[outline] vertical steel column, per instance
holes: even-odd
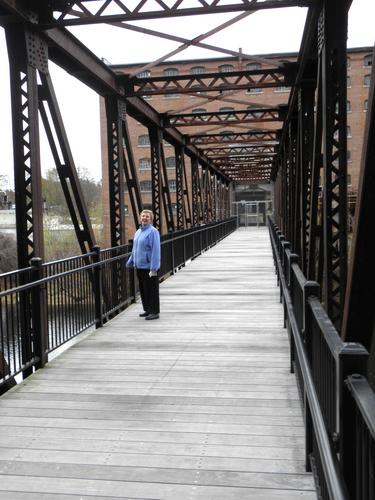
[[[323,6],[320,22],[324,37],[324,43],[322,52],[323,62],[323,96],[323,196],[324,269],[323,284],[323,301],[327,312],[337,329],[340,329],[344,302],[347,272],[347,166],[346,162],[347,148],[347,121],[346,117],[347,95],[347,55],[346,51],[348,2],[340,0],[325,0]]]
[[[64,194],[80,247],[82,254],[90,252],[95,244],[95,239],[82,190],[79,181],[73,158],[53,87],[51,79],[49,74],[40,74],[41,82],[39,97],[39,107],[44,126]],[[50,123],[45,106],[46,102],[50,112],[52,123]],[[52,129],[52,124],[54,128],[59,146],[58,151]]]
[[[192,224],[195,228],[199,223],[199,211],[198,202],[199,180],[199,166],[197,158],[193,157],[191,160],[191,168],[192,190]]]
[[[17,245],[18,268],[29,267],[33,258],[44,258],[43,223],[43,212],[38,115],[38,93],[37,72],[48,72],[48,50],[46,44],[35,34],[22,25],[9,25],[5,28],[9,60],[12,113],[13,145],[15,189]],[[19,317],[21,336],[22,363],[26,364],[32,358],[33,346],[33,330],[31,302],[31,295],[28,290],[21,294],[20,301],[20,313]],[[33,368],[22,371],[23,379],[32,374]]]
[[[161,170],[161,189],[163,205],[167,231],[174,231],[175,227],[172,207],[170,191],[165,157],[163,145],[163,136],[162,131],[158,129],[159,138],[160,146]]]
[[[116,96],[105,96],[105,102],[107,125],[108,165],[109,204],[110,214],[110,225],[111,247],[119,246],[125,243],[125,227],[124,204],[124,180],[123,163],[124,157],[122,131],[122,121],[125,117],[122,108],[122,102],[118,100]]]
[[[217,219],[217,177],[216,173],[213,173],[212,184],[211,182],[212,210],[212,220],[215,222]]]
[[[183,201],[184,211],[183,209],[185,228],[186,228],[192,225],[192,212],[190,200],[189,192],[188,188],[189,184],[187,177],[187,172],[185,160],[185,156],[183,154],[182,159],[182,164],[184,183],[183,197]]]
[[[10,69],[14,163],[18,264],[19,268],[29,267],[32,257],[44,257],[42,203],[40,153],[39,138],[37,69],[41,72],[48,72],[48,50],[46,44],[35,34],[30,32],[23,25],[9,25],[5,28]]]
[[[317,247],[319,242],[318,240],[321,236],[321,223],[318,219],[319,205],[320,181],[320,177],[323,164],[322,149],[322,76],[322,62],[321,51],[323,43],[321,32],[318,41],[318,46],[319,52],[317,72],[316,109],[314,119],[313,147],[312,156],[310,191],[310,199],[308,223],[308,238],[307,275],[308,279],[322,283],[322,280],[317,271],[323,267],[319,264],[319,260],[323,260],[323,256],[319,254]]]
[[[176,162],[175,166],[176,172],[176,194],[177,216],[177,229],[179,230],[184,228],[184,186],[183,167],[184,147],[180,145],[175,147],[175,156]]]
[[[315,87],[312,83],[303,83],[300,92],[299,123],[301,128],[300,141],[300,190],[301,195],[300,202],[300,238],[299,236],[300,243],[299,250],[295,252],[301,256],[300,264],[305,276],[307,273],[307,251],[311,200],[313,149],[313,142],[310,138],[314,136],[314,109]]]
[[[129,130],[128,126],[127,115],[123,113],[125,104],[122,104],[122,124],[123,136],[125,147],[123,150],[124,154],[124,161],[123,161],[125,177],[128,188],[129,197],[132,208],[134,223],[136,229],[139,225],[139,215],[143,209],[143,205],[138,178],[137,170],[134,159],[133,151],[131,143]]]
[[[152,201],[154,216],[154,225],[162,234],[162,223],[160,202],[161,198],[160,194],[161,190],[161,136],[157,127],[150,127],[149,130],[151,157],[151,173],[152,195]]]

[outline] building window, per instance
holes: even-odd
[[[166,167],[169,168],[175,168],[176,164],[176,160],[174,156],[170,157],[167,157],[166,160]]]
[[[368,102],[367,98],[364,102],[364,111],[367,111],[368,107]]]
[[[348,100],[347,103],[347,112],[351,112],[352,111],[351,108],[351,101]]]
[[[168,68],[164,70],[164,76],[175,76],[179,74],[179,70],[176,68]]]
[[[351,77],[349,76],[347,76],[347,87],[351,87]]]
[[[148,181],[141,181],[140,184],[140,188],[141,192],[151,192],[152,190],[152,185],[151,181],[147,180]]]
[[[368,55],[364,57],[364,67],[371,67],[372,65],[372,55]]]
[[[143,71],[137,74],[137,77],[140,78],[147,78],[151,76],[151,72],[150,70],[146,70],[144,71]]]
[[[262,66],[261,65],[260,63],[257,63],[253,62],[255,63],[250,63],[246,64],[246,70],[250,70],[248,71],[255,70],[260,70]]]
[[[143,170],[146,169],[148,170],[151,169],[151,159],[149,158],[141,158],[139,161],[139,168]]]
[[[347,126],[347,137],[352,137],[351,128],[350,126]]]
[[[349,173],[347,176],[347,184],[350,185],[351,185],[351,176]]]
[[[350,161],[351,161],[351,151],[349,150],[347,150],[347,160]]]
[[[193,74],[202,74],[206,72],[206,68],[202,66],[194,66],[193,68],[192,66],[190,73]]]
[[[220,109],[219,107],[219,112],[223,112],[230,113],[228,116],[228,120],[235,120],[236,118],[234,113],[231,113],[235,111],[236,110],[232,107],[221,107]]]
[[[198,114],[205,113],[208,111],[204,108],[196,108],[192,110],[193,115],[194,114]]]
[[[275,88],[275,92],[290,92],[291,87],[289,86],[280,86]]]
[[[177,205],[176,203],[172,203],[172,212],[175,213],[177,212]]]
[[[350,57],[347,57],[347,67],[348,69],[351,68],[351,61]]]
[[[258,93],[262,93],[263,92],[262,88],[254,87],[250,88],[248,88],[247,93],[254,94]]]
[[[223,64],[225,65],[220,65],[218,68],[219,72],[222,73],[233,72],[234,70],[234,66],[230,64]]]
[[[234,132],[230,130],[225,130],[219,133],[222,135],[223,135],[227,136],[223,138],[224,141],[228,141],[229,142],[234,139],[233,138]]]
[[[365,75],[364,78],[364,85],[365,87],[369,87],[370,85],[371,75],[369,74],[367,75]]]
[[[140,135],[138,138],[138,145],[144,146],[148,146],[150,145],[150,141],[149,136],[148,134],[143,134],[145,135]]]
[[[129,215],[128,205],[124,205],[124,215],[127,216]]]
[[[176,180],[169,180],[169,182],[168,183],[170,192],[176,192]]]

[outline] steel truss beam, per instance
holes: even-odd
[[[264,142],[278,141],[280,131],[277,130],[273,131],[253,131],[241,133],[231,133],[203,134],[191,135],[187,136],[187,142],[198,146],[202,145],[211,144],[239,143]]]
[[[279,106],[276,108],[256,108],[252,109],[215,112],[176,114],[174,115],[163,115],[166,126],[202,126],[207,126],[215,124],[226,125],[231,125],[241,123],[251,123],[274,122],[283,121],[285,114],[285,106]]]
[[[38,72],[48,72],[48,58],[46,45],[41,43],[39,38],[21,26],[14,26],[6,28],[6,37],[8,50],[10,69],[12,111],[13,145],[15,184],[16,217],[18,260],[18,268],[28,267],[32,257],[44,257],[43,230],[43,206],[42,201],[38,111],[38,91],[37,76]],[[40,46],[40,57],[36,58],[33,55],[33,50],[36,46]]]
[[[325,0],[321,14],[320,23],[321,33],[323,37],[321,53],[323,72],[322,92],[323,124],[323,234],[324,248],[323,299],[327,312],[337,329],[340,329],[344,303],[347,273],[347,112],[347,55],[346,51],[348,3],[339,1]]]
[[[107,121],[107,146],[108,168],[109,204],[111,248],[125,243],[125,227],[124,204],[124,183],[123,179],[124,161],[124,157],[122,131],[122,119],[124,119],[121,108],[121,104],[115,96],[108,96],[105,100],[105,105]]]
[[[151,173],[152,195],[152,204],[154,216],[153,225],[162,233],[161,200],[161,158],[162,138],[158,128],[154,127],[150,127],[149,130],[151,157]]]
[[[176,94],[191,94],[203,92],[221,92],[229,90],[236,90],[256,88],[268,88],[284,86],[291,86],[294,82],[295,78],[296,68],[294,63],[290,63],[287,68],[257,70],[245,71],[239,71],[224,73],[216,72],[212,73],[139,78],[126,75],[119,77],[120,82],[124,85],[126,94],[130,96],[146,96]]]
[[[54,159],[61,184],[70,214],[71,219],[74,226],[78,242],[82,253],[86,253],[90,252],[95,244],[95,239],[88,212],[67,137],[62,118],[49,74],[40,74],[41,82],[39,97],[40,103],[40,112]],[[53,120],[49,121],[46,106],[48,106],[49,112],[52,119]],[[54,138],[53,130],[57,138],[58,148]],[[58,146],[60,150],[62,157],[59,156]]]
[[[125,105],[123,101],[121,101],[122,121],[122,133],[124,144],[123,150],[124,158],[123,164],[124,168],[125,177],[128,189],[128,193],[132,209],[134,224],[136,228],[139,226],[139,215],[143,209],[143,205],[137,171],[133,153],[133,150],[131,142]]]
[[[275,145],[248,145],[246,146],[229,147],[213,148],[208,148],[204,150],[205,154],[211,159],[214,157],[217,158],[222,156],[224,157],[228,157],[232,156],[249,155],[253,156],[257,153],[261,154],[270,153],[275,153]]]
[[[170,7],[164,2],[153,2],[149,0],[140,0],[135,4],[129,6],[129,2],[114,0],[96,0],[93,4],[92,0],[68,1],[64,4],[61,0],[52,1],[52,8],[57,12],[61,12],[56,17],[57,22],[69,26],[84,24],[116,22],[152,19],[167,17],[185,16],[243,11],[253,11],[295,6],[306,7],[310,6],[311,0],[254,0],[250,2],[234,0],[230,3],[223,0],[198,1],[199,5],[192,7],[188,0],[181,0]],[[118,13],[112,14],[112,7]]]

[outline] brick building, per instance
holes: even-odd
[[[357,186],[365,121],[372,60],[372,47],[348,48],[348,83],[347,88],[348,132],[348,184],[350,209],[353,210]],[[288,102],[289,87],[281,86],[274,88],[254,88],[234,91],[223,91],[220,95],[210,99],[209,93],[191,94],[173,94],[148,97],[148,103],[160,113],[198,113],[214,111],[228,111],[250,107],[275,106]],[[260,62],[255,62],[237,58],[200,59],[166,62],[161,63],[149,70],[143,68],[146,63],[128,65],[124,64],[111,66],[116,73],[135,74],[139,77],[184,75],[217,72],[225,73],[234,71],[264,69],[271,68],[273,60],[295,62],[298,53],[283,53],[256,56]],[[133,152],[138,171],[142,198],[145,208],[151,208],[151,166],[148,130],[133,119],[128,119]],[[104,239],[108,244],[108,189],[106,148],[105,115],[103,102],[101,108],[101,116],[102,144],[104,229]],[[249,185],[238,183],[231,199],[240,200],[266,199],[270,197],[270,187],[265,185]],[[175,152],[172,146],[165,142],[164,146],[169,186],[173,204],[175,200]],[[244,125],[237,125],[233,128],[226,126],[215,126],[194,128],[194,133],[233,131],[232,132],[244,131]],[[126,238],[130,238],[134,231],[133,219],[129,202],[125,192],[126,228]],[[182,132],[188,134],[192,133],[191,127],[185,127]],[[187,159],[186,170],[189,178],[189,160]],[[274,123],[266,128],[275,128]],[[267,66],[267,60],[271,61]],[[251,128],[263,128],[259,126]]]

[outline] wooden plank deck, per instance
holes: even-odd
[[[271,254],[268,232],[265,228],[250,228],[235,232],[161,285],[161,319],[147,322],[137,316],[142,307],[136,304],[51,362],[46,367],[0,398],[0,500],[102,500],[120,499],[207,500],[317,500],[312,477],[304,471],[304,431],[299,400],[294,377],[288,371],[289,362],[287,334],[282,327],[282,313]]]

